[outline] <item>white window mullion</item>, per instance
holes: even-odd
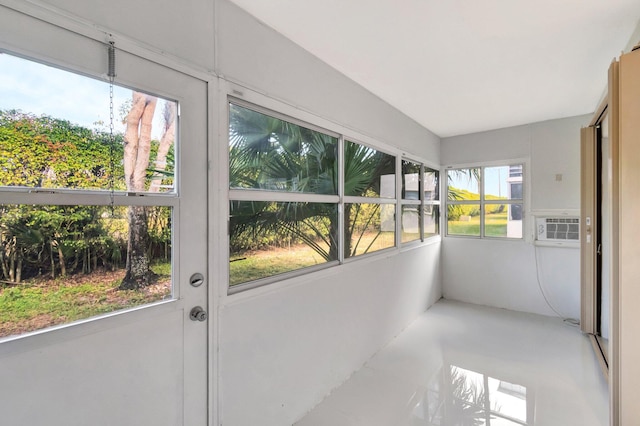
[[[344,136],[341,135],[338,139],[338,195],[339,199],[338,210],[338,234],[337,238],[338,254],[338,260],[340,264],[344,263],[345,255],[344,251],[345,249],[344,239],[345,231],[345,216],[344,218],[345,211],[344,207],[345,201],[345,184],[344,180],[345,166],[344,149],[345,141]]]
[[[480,203],[480,238],[485,238],[485,199],[484,176],[484,171],[485,167],[480,167],[479,185]]]
[[[303,202],[326,203],[332,203],[337,204],[340,200],[339,195],[331,195],[315,194],[292,192],[281,192],[245,189],[234,189],[229,191],[229,199],[235,201],[255,201],[278,202]]]
[[[402,203],[398,201],[402,199],[402,180],[403,176],[402,163],[402,157],[398,155],[395,158],[395,167],[396,171],[395,176],[396,177],[395,182],[396,183],[395,190],[395,198],[397,202],[395,209],[395,247],[400,247],[402,238],[401,239],[402,227]]]

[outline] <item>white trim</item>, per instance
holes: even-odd
[[[368,197],[359,196],[344,196],[344,204],[398,204],[398,200],[395,198]]]
[[[338,195],[331,195],[307,193],[295,192],[261,190],[259,189],[248,188],[246,189],[235,189],[229,190],[229,201],[254,201],[277,202],[298,202],[321,203],[330,203],[334,204],[338,203],[340,199]]]
[[[50,191],[47,189],[42,190],[38,188],[34,191],[13,191],[6,187],[0,189],[0,197],[2,197],[2,204],[24,204],[47,205],[90,205],[103,206],[112,204],[116,206],[172,206],[177,207],[179,203],[179,198],[174,194],[138,194],[129,196],[122,193],[117,193],[111,198],[110,192],[106,191],[97,192],[66,190],[68,191]]]

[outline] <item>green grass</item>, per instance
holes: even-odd
[[[324,259],[309,246],[301,244],[285,248],[274,248],[235,254],[231,256],[229,281],[231,286],[304,268],[324,263]],[[366,233],[360,241],[355,254],[363,254],[369,246],[368,253],[394,246],[394,232],[383,232],[374,239],[378,233]],[[356,244],[356,240],[351,244]]]
[[[41,278],[29,280],[19,284],[0,287],[0,337],[23,333],[119,310],[154,302],[161,300],[171,293],[170,276],[171,267],[169,263],[157,263],[152,266],[152,270],[157,274],[158,284],[141,290],[117,290],[125,271],[106,272],[98,271],[87,275],[79,274],[68,277],[60,277],[54,280]]]
[[[308,246],[301,245],[295,246],[290,249],[281,249],[263,250],[245,253],[236,257],[238,260],[230,262],[230,286],[250,281],[291,271],[318,264],[325,263],[325,260]]]
[[[505,211],[500,213],[489,214],[485,216],[485,235],[491,237],[507,237],[507,212]],[[472,216],[469,221],[448,221],[448,235],[457,235],[480,236],[480,215],[476,216]]]
[[[485,235],[492,237],[507,237],[507,213],[506,209],[501,213],[489,214],[485,216]]]

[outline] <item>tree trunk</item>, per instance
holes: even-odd
[[[10,254],[9,269],[9,281],[14,282],[15,282],[15,267],[16,255],[15,251]]]
[[[19,256],[17,261],[16,270],[16,277],[15,281],[16,283],[20,283],[21,282],[22,262],[23,264],[22,256]]]
[[[149,240],[147,225],[147,219],[146,208],[143,206],[130,206],[128,211],[129,229],[129,237],[127,250],[126,269],[126,274],[119,288],[128,290],[141,288],[148,285],[152,282],[152,275],[149,266],[149,257],[147,251]]]
[[[144,191],[145,185],[146,169],[148,168],[152,125],[152,121],[157,100],[155,97],[138,92],[133,92],[133,101],[131,109],[127,115],[126,120],[126,129],[124,139],[124,170],[126,183],[128,191]]]
[[[8,270],[7,258],[6,257],[4,244],[1,248],[0,255],[0,263],[2,267],[2,271],[3,277],[7,281],[9,277]]]
[[[166,159],[168,152],[174,141],[175,137],[175,125],[176,105],[172,102],[167,102],[165,106],[164,116],[165,120],[165,129],[160,141],[156,159],[154,164],[156,172],[152,178],[149,190],[151,192],[158,192],[164,175],[160,172],[165,172],[167,163]]]
[[[50,256],[51,274],[50,272],[51,279],[55,279],[55,264],[54,253],[53,242],[52,239],[49,243],[50,247]]]
[[[59,259],[59,263],[61,271],[61,276],[64,277],[66,276],[66,263],[64,255],[61,248],[60,244],[57,244],[57,248]]]
[[[131,192],[145,192],[146,174],[149,164],[151,141],[152,121],[157,101],[156,97],[133,91],[133,101],[131,109],[126,118],[126,128],[124,142],[124,168],[127,190]],[[129,229],[125,276],[120,285],[119,289],[136,289],[148,285],[151,281],[151,275],[149,257],[147,251],[149,241],[146,208],[142,206],[130,206],[128,212]]]
[[[345,204],[344,207],[344,259],[351,257],[352,253],[351,252],[351,239],[352,235],[351,222],[350,223],[351,218],[351,214],[352,204]]]

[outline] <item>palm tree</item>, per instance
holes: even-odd
[[[331,195],[338,195],[338,171],[337,138],[239,106],[231,104],[229,137],[230,189],[258,189]],[[309,246],[326,261],[337,260],[339,239],[337,205],[311,202],[251,202],[231,201],[230,233],[231,242],[244,232],[275,235],[282,234],[292,235]],[[344,174],[345,196],[363,196],[371,191],[379,193],[380,175],[386,173],[393,174],[395,165],[393,157],[356,143],[346,142]],[[365,218],[357,217],[364,212],[359,205],[346,204],[345,209],[345,258],[354,255],[358,242],[353,248],[351,243],[356,227],[356,221],[370,222],[377,212],[368,211]]]

